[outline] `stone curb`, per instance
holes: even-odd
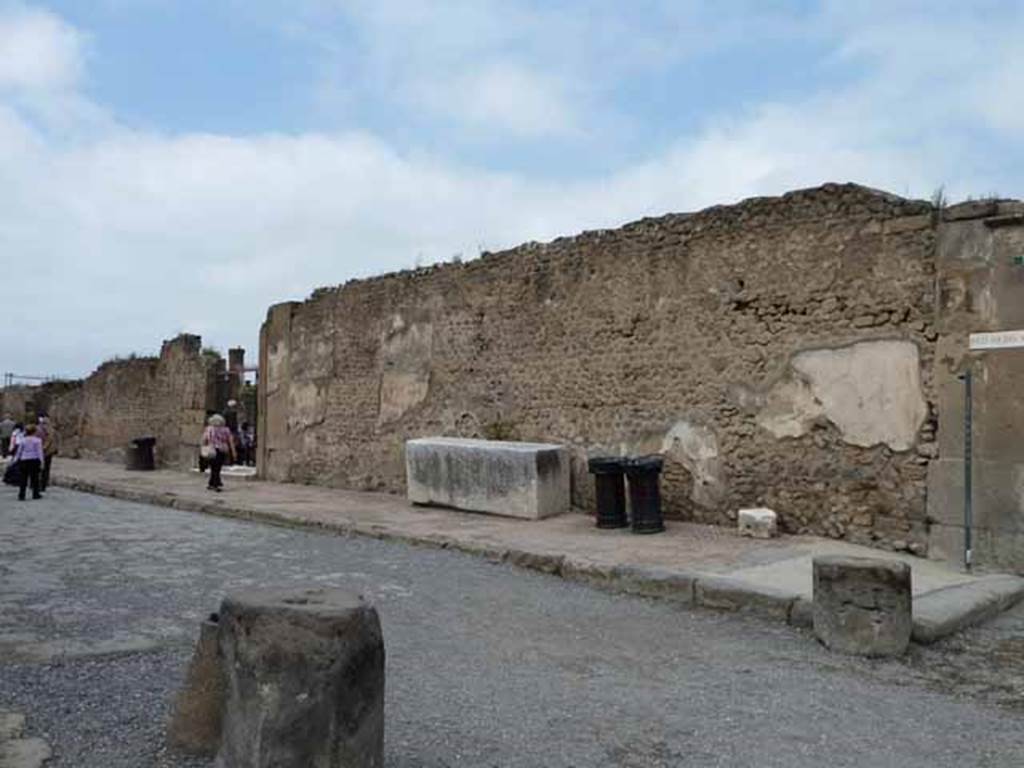
[[[0,768],[40,768],[52,757],[52,752],[47,742],[39,738],[24,736],[26,722],[23,714],[9,711],[0,711]]]
[[[923,644],[929,644],[949,635],[983,622],[1008,609],[1024,598],[1024,578],[1006,575],[999,575],[984,578],[976,582],[946,587],[916,597],[913,606],[913,641]]]
[[[442,534],[410,534],[375,523],[363,524],[343,520],[328,522],[303,520],[250,507],[233,506],[221,500],[201,501],[166,493],[128,489],[113,483],[88,481],[58,474],[53,484],[81,492],[229,518],[246,520],[283,527],[326,530],[342,535],[357,535],[416,546],[447,549],[552,575],[608,591],[666,600],[717,610],[752,614],[808,630],[813,626],[813,603],[800,595],[724,576],[656,567],[601,564],[552,552],[522,550],[481,541],[465,540]],[[925,645],[991,618],[1024,598],[1024,579],[1011,576],[995,576],[970,584],[948,587],[915,597],[913,640]]]
[[[799,599],[799,595],[768,587],[754,585],[724,576],[700,577],[695,586],[695,603],[701,606],[723,610],[752,613],[769,618],[788,622],[793,605]]]
[[[42,768],[52,756],[52,752],[47,742],[38,738],[22,738],[0,743],[0,768]]]

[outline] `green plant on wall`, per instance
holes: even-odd
[[[518,429],[514,422],[499,418],[491,422],[484,425],[481,430],[484,438],[490,440],[508,441],[520,439]]]

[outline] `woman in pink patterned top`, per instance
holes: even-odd
[[[229,458],[234,461],[235,450],[233,437],[225,423],[225,419],[218,414],[213,414],[209,419],[202,438],[202,446],[209,446],[214,449],[215,454],[209,458],[210,474],[208,489],[218,492],[222,491],[221,469]]]

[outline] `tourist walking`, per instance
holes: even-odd
[[[40,480],[40,491],[45,493],[49,484],[52,462],[59,449],[58,437],[52,423],[46,415],[40,416],[38,433],[43,443],[44,456]]]
[[[208,488],[217,492],[222,491],[221,469],[227,461],[234,461],[235,449],[232,434],[225,424],[224,417],[215,413],[209,420],[202,437],[200,452],[209,461],[210,473]]]
[[[19,468],[20,474],[19,492],[18,499],[22,501],[26,500],[26,487],[31,486],[33,499],[41,499],[40,484],[40,474],[44,458],[43,442],[37,434],[36,425],[30,424],[25,428],[24,435],[18,446],[15,456],[15,460]]]
[[[0,456],[7,458],[10,454],[10,447],[12,435],[15,427],[15,422],[9,413],[5,413],[2,420],[0,420]]]
[[[9,441],[8,448],[8,454],[12,456],[16,454],[18,448],[23,440],[25,432],[23,423],[19,422],[16,422]]]
[[[254,463],[254,431],[247,421],[241,423],[237,439],[239,448],[238,463],[244,466],[248,466]]]

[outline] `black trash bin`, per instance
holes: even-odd
[[[662,513],[660,491],[660,475],[663,465],[663,459],[659,456],[645,456],[627,460],[625,464],[625,472],[628,478],[632,520],[632,532],[638,534],[650,534],[665,531]]]
[[[614,529],[626,527],[629,523],[626,512],[624,470],[624,459],[617,457],[596,457],[588,460],[588,471],[595,476],[596,506],[596,527],[604,529]]]
[[[155,449],[156,437],[140,437],[132,440],[126,454],[126,469],[133,470],[149,471],[155,469]]]

